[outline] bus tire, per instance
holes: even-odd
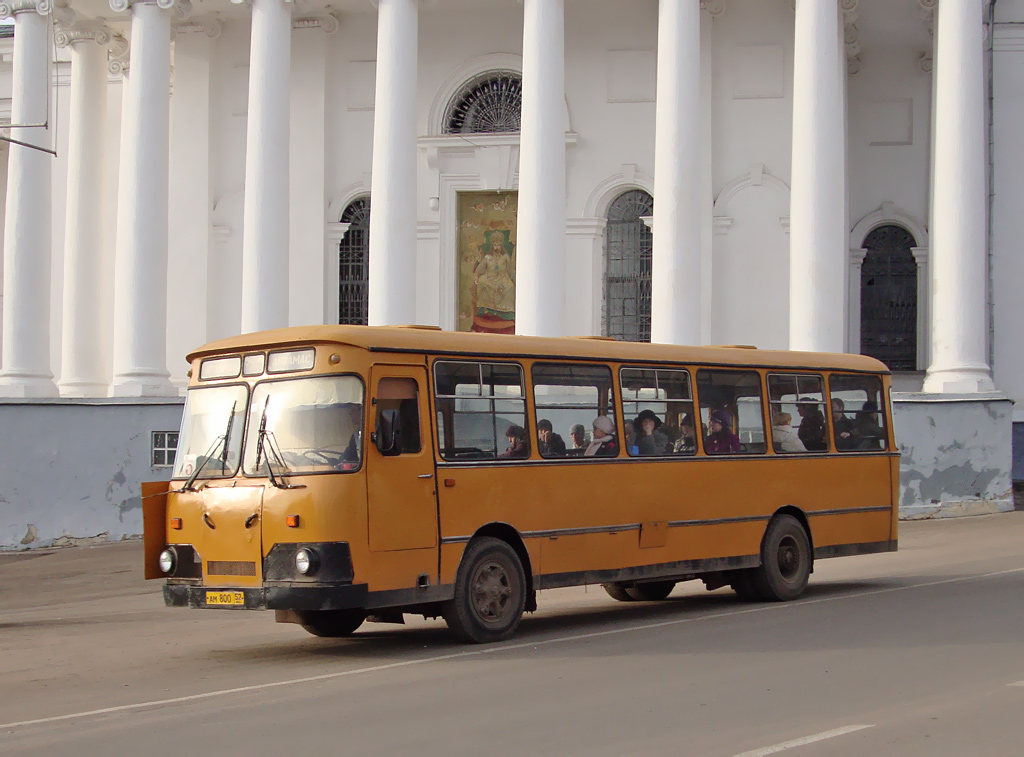
[[[677,582],[670,580],[643,583],[626,589],[626,592],[637,601],[660,601],[666,599],[673,590]]]
[[[612,583],[601,584],[602,587],[611,598],[621,602],[628,602],[637,601],[638,598],[629,593],[628,589],[620,584]]]
[[[514,549],[505,542],[496,538],[482,537],[471,542],[463,557],[456,578],[454,598],[442,604],[442,615],[454,635],[461,641],[483,643],[499,641],[510,637],[519,625],[525,608],[526,598],[526,579],[522,564]]]
[[[774,518],[768,528],[762,544],[761,566],[753,571],[752,582],[760,597],[767,601],[787,601],[795,599],[802,594],[808,582],[812,559],[809,538],[801,523],[794,516],[783,514]]]
[[[349,636],[360,627],[366,618],[366,612],[361,609],[345,609],[347,610],[307,611],[302,613],[302,627],[311,634],[319,637],[336,638]]]

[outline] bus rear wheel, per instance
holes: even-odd
[[[612,583],[601,584],[602,587],[611,598],[621,602],[628,602],[637,601],[638,597],[633,596],[629,591],[629,589],[620,584]]]
[[[308,632],[316,636],[334,638],[349,636],[360,627],[366,618],[366,611],[359,609],[348,609],[346,610],[316,611],[307,611],[302,614],[302,627]]]
[[[666,599],[675,587],[677,581],[665,580],[638,584],[625,590],[631,597],[638,601],[660,601]]]
[[[460,641],[482,643],[498,641],[510,637],[515,631],[523,615],[526,599],[526,584],[525,573],[518,555],[506,542],[490,537],[484,537],[471,542],[464,555],[456,578],[454,598],[444,603],[441,613],[451,630]]]
[[[761,560],[763,565],[751,573],[752,584],[762,599],[769,601],[788,601],[801,596],[808,582],[812,559],[809,538],[801,523],[792,515],[780,515],[773,519],[763,540]]]

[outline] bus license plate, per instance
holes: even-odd
[[[229,606],[239,606],[244,605],[244,593],[240,591],[206,591],[206,605]]]

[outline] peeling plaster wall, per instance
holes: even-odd
[[[1013,510],[1011,475],[1012,401],[1003,394],[961,395],[905,394],[893,393],[894,430],[901,455],[900,516],[905,519],[980,514]]]
[[[166,480],[171,469],[151,467],[151,435],[153,431],[178,431],[184,399],[164,398],[149,400],[0,400],[0,549],[20,549],[98,541],[117,540],[142,533],[140,485],[143,480]]]

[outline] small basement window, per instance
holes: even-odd
[[[152,434],[152,467],[173,467],[178,443],[179,432],[154,431]]]

